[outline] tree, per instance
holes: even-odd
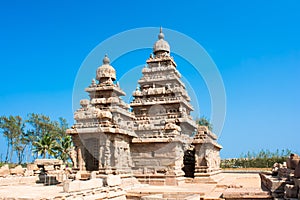
[[[67,135],[65,137],[61,138],[59,143],[58,144],[58,153],[59,159],[63,160],[63,161],[66,165],[66,162],[69,158],[70,152],[71,152],[73,148],[73,144],[71,136]]]
[[[43,136],[33,143],[34,148],[33,151],[35,153],[42,156],[44,158],[46,158],[47,154],[49,159],[51,157],[49,156],[54,156],[56,155],[56,151],[59,148],[56,141],[54,137],[53,137],[48,133],[47,133],[43,135]]]
[[[65,163],[69,158],[69,154],[73,147],[71,137],[66,134],[66,130],[68,126],[66,119],[60,117],[58,121],[52,121],[48,116],[41,114],[30,113],[25,121],[19,116],[8,116],[10,117],[2,116],[0,118],[0,130],[6,139],[7,143],[5,162],[12,162],[13,155],[15,154],[17,158],[18,163],[22,163],[24,156],[25,152],[29,151],[34,153],[34,158],[41,156],[45,158],[53,156],[61,158]],[[32,155],[29,153],[28,157]],[[26,128],[25,125],[29,125]]]
[[[201,118],[196,120],[196,123],[201,126],[207,126],[210,131],[214,130],[213,129],[213,125],[210,123],[209,119],[205,118],[207,117],[202,116]]]
[[[0,129],[2,129],[3,135],[6,138],[7,142],[7,150],[6,155],[5,162],[12,162],[13,154],[15,150],[17,155],[18,161],[18,163],[21,163],[24,156],[24,151],[28,143],[25,139],[25,124],[23,120],[20,116],[14,116],[10,115],[9,117],[3,116],[0,117]]]
[[[24,152],[27,147],[29,143],[30,142],[26,139],[25,124],[25,123],[20,116],[16,116],[14,121],[15,127],[15,132],[13,142],[13,150],[16,151],[17,161],[18,159],[18,164],[21,164],[23,160],[24,156]]]
[[[44,140],[46,137],[52,135],[55,131],[54,132],[55,127],[54,124],[48,116],[41,114],[30,113],[28,116],[27,122],[31,127],[28,132],[27,138],[29,141],[31,145],[30,149],[33,151],[33,149],[35,153],[34,157],[36,158],[38,155],[38,151],[35,151],[41,147],[37,146],[39,144],[35,141],[39,141],[45,136]]]

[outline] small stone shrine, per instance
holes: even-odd
[[[74,153],[72,154],[74,167],[80,170],[93,171],[99,171],[100,174],[123,174],[130,173],[132,165],[132,160],[130,154],[130,144],[131,138],[136,136],[132,129],[134,116],[129,111],[129,106],[123,102],[120,96],[126,95],[114,81],[116,80],[116,71],[110,64],[109,58],[106,55],[103,60],[103,65],[98,68],[96,72],[97,83],[93,78],[91,85],[85,89],[89,94],[90,99],[84,99],[80,101],[81,107],[73,114],[76,122],[72,128],[66,131],[72,136],[72,138],[75,145]]]
[[[176,185],[185,180],[184,176],[192,178],[198,178],[211,176],[220,172],[220,159],[219,152],[222,147],[216,142],[217,137],[205,127],[198,127],[190,115],[193,109],[184,84],[181,80],[181,75],[173,58],[170,54],[170,46],[165,39],[161,29],[153,48],[153,52],[147,60],[147,65],[142,69],[143,76],[139,79],[137,88],[133,93],[133,99],[129,106],[119,97],[126,95],[116,83],[116,71],[110,64],[110,59],[106,55],[103,60],[103,65],[97,69],[96,78],[86,90],[89,94],[90,99],[80,100],[81,107],[74,113],[75,123],[73,127],[66,132],[72,136],[75,146],[72,157],[74,169],[80,171],[95,171],[99,174],[131,174],[142,183],[161,185]]]
[[[217,174],[221,172],[220,165],[221,160],[220,159],[220,155],[219,153],[222,148],[223,147],[216,142],[217,138],[218,137],[207,128],[209,127],[203,126],[198,126],[197,133],[194,137],[193,140],[192,144],[195,148],[195,167],[194,176],[196,181],[205,181],[209,182],[215,180],[211,179],[211,175],[213,175]]]

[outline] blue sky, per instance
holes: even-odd
[[[222,75],[227,97],[227,110],[225,124],[219,139],[224,148],[221,152],[221,157],[236,157],[245,152],[258,150],[262,148],[273,150],[287,148],[299,153],[300,129],[299,117],[300,109],[299,79],[300,75],[300,1],[294,1],[133,1],[0,1],[0,57],[1,61],[0,98],[0,115],[25,115],[31,112],[47,114],[56,119],[60,116],[65,117],[71,126],[73,122],[72,99],[73,86],[77,72],[87,55],[100,43],[111,36],[130,29],[146,27],[163,27],[184,33],[202,45],[214,61]],[[203,80],[194,80],[188,63],[179,57],[175,57],[180,71],[203,89],[200,93],[201,115],[210,116],[210,108],[209,95]],[[121,78],[122,65],[136,66],[144,63],[152,50],[149,49],[122,57],[113,63],[118,72],[117,76]],[[6,152],[3,144],[0,152]],[[158,36],[153,35],[153,44]],[[99,60],[102,60],[103,55],[99,55]],[[127,84],[120,82],[121,87]]]

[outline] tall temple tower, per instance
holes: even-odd
[[[109,58],[106,55],[103,60],[103,65],[98,68],[96,72],[97,83],[93,78],[91,85],[84,90],[89,93],[90,100],[85,99],[80,101],[81,107],[74,114],[74,118],[76,122],[71,129],[66,131],[71,135],[76,148],[75,149],[76,158],[75,163],[80,170],[94,171],[98,171],[102,174],[107,174],[114,173],[119,174],[131,172],[132,162],[130,154],[130,145],[131,138],[136,136],[132,129],[134,116],[129,111],[129,105],[124,103],[120,97],[125,95],[118,84],[114,83],[116,79],[116,71],[110,64]]]
[[[161,28],[158,38],[153,47],[153,53],[147,61],[147,65],[142,71],[143,75],[138,82],[139,86],[133,93],[134,99],[130,105],[135,116],[134,130],[138,137],[132,140],[131,149],[131,153],[134,164],[134,175],[140,180],[147,175],[147,183],[153,177],[152,181],[169,181],[164,179],[164,180],[159,177],[169,176],[171,181],[177,182],[184,174],[182,170],[185,145],[191,143],[191,135],[195,132],[197,127],[190,114],[193,109],[190,103],[190,99],[186,91],[185,85],[180,79],[181,75],[176,68],[176,63],[170,55],[170,47],[167,41],[164,40],[164,35]]]

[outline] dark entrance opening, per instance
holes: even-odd
[[[183,160],[184,166],[182,169],[185,173],[185,177],[187,177],[194,178],[195,166],[195,149],[191,147],[189,149],[184,152],[184,156]]]
[[[95,171],[99,170],[99,144],[97,138],[92,138],[85,140],[85,146],[86,146],[85,150],[85,154],[86,170],[89,171]]]

